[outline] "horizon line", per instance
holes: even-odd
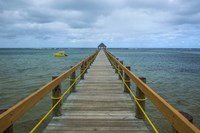
[[[105,49],[200,49],[200,47],[108,47]],[[77,49],[83,49],[94,48],[98,49],[98,47],[0,47],[0,49],[72,49],[70,48]]]

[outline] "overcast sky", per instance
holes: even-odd
[[[99,43],[104,42],[109,47],[153,47],[188,48],[200,48],[200,0],[97,0],[20,0],[0,0],[0,47],[37,47],[41,48],[48,47],[96,47]]]

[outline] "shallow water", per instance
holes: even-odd
[[[124,61],[124,64],[130,66],[136,75],[146,77],[147,79],[147,84],[173,106],[178,110],[180,110],[190,113],[194,118],[194,123],[200,128],[200,96],[199,98],[200,90],[200,49],[109,49],[115,56]],[[95,51],[95,49],[64,49],[69,55],[68,57],[56,58],[52,54],[60,50],[56,49],[0,49],[0,108],[2,109],[10,107],[26,96],[38,89],[46,83],[50,81],[53,75],[59,75],[80,61],[87,56]],[[40,103],[15,124],[16,132],[28,132],[31,128],[51,106],[50,94]],[[147,112],[155,124],[159,129],[160,132],[170,132],[171,127],[168,123],[149,101],[147,101],[146,108]],[[50,118],[41,126],[41,130],[43,129]],[[63,84],[63,88],[66,88],[68,81]]]

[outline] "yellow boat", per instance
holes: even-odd
[[[52,54],[56,57],[63,57],[68,55],[63,52],[65,51],[60,51],[57,53]]]

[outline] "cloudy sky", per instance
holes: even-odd
[[[50,47],[96,47],[100,42],[104,42],[109,47],[155,47],[186,48],[190,47],[195,48],[200,48],[200,0],[98,0],[100,1],[94,0],[0,0],[0,47],[28,47],[37,47],[41,48]]]

